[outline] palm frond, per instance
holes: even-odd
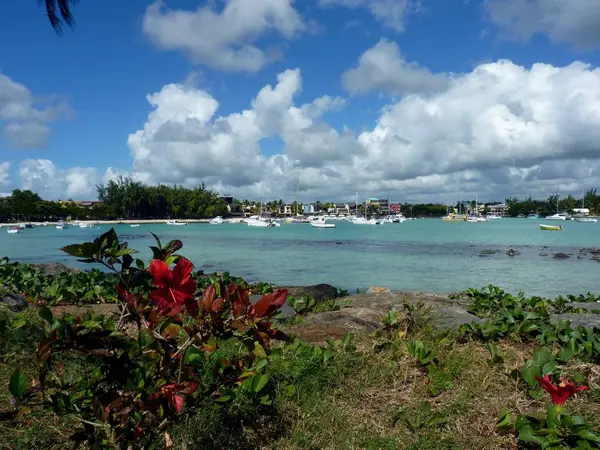
[[[79,0],[37,0],[40,5],[45,5],[46,12],[52,26],[57,33],[62,33],[64,24],[73,29],[74,25],[74,18],[71,12],[71,4],[76,4]]]

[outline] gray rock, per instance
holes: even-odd
[[[574,308],[579,308],[584,309],[591,312],[594,311],[600,311],[600,302],[572,302],[568,305]]]
[[[317,302],[321,302],[332,299],[336,299],[338,296],[338,290],[334,287],[328,284],[317,284],[319,285],[307,286],[282,286],[278,289],[287,289],[288,295],[297,298],[307,297],[308,296],[313,298]]]
[[[538,256],[544,257],[548,256],[548,253],[543,252],[538,254],[540,255]]]
[[[589,328],[600,328],[600,314],[584,314],[570,313],[561,314],[553,315],[552,318],[553,321],[568,320],[573,328],[581,326]]]
[[[0,288],[0,307],[5,307],[10,309],[14,311],[20,311],[26,309],[28,305],[24,295],[16,293],[11,292],[1,287]]]
[[[72,268],[60,263],[49,263],[47,264],[31,264],[31,266],[37,269],[47,275],[52,276],[56,276],[62,273],[77,273],[81,270]]]
[[[506,253],[509,257],[513,257],[521,254],[521,253],[511,248]]]
[[[561,259],[559,260],[569,259],[570,257],[570,256],[564,253],[557,253],[552,256],[553,259]]]
[[[444,330],[449,329],[456,328],[462,325],[470,323],[476,323],[481,324],[485,323],[485,319],[480,318],[470,313],[459,307],[453,306],[440,306],[433,310],[431,314],[435,324],[436,328]]]
[[[501,252],[499,251],[501,250],[489,249],[483,249],[485,250],[481,250],[480,255],[481,256],[489,255],[493,255]]]

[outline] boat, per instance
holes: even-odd
[[[596,223],[597,219],[589,216],[590,212],[589,209],[585,208],[585,191],[582,200],[582,207],[579,209],[573,209],[573,215],[572,219],[579,222],[590,223]]]
[[[442,217],[443,222],[464,222],[467,220],[467,216],[459,215],[455,213],[451,213],[446,216]]]
[[[259,214],[255,216],[252,216],[246,220],[247,225],[251,227],[278,227],[282,225],[280,223],[276,222],[269,218],[262,218],[262,213],[263,201],[261,197],[261,202],[260,207]]]
[[[597,219],[596,218],[588,217],[580,217],[573,219],[578,222],[596,223],[597,221]]]
[[[33,224],[29,223],[27,223],[23,226],[27,229],[29,229],[34,228]]]
[[[180,222],[176,219],[174,220],[167,220],[166,223],[167,225],[182,226],[187,225],[187,222]]]
[[[497,220],[502,219],[502,217],[498,215],[494,214],[489,214],[486,216],[487,220]]]
[[[82,228],[92,228],[92,223],[84,222],[79,222],[79,227]]]
[[[20,232],[20,228],[18,227],[12,227],[7,230],[7,233],[12,234],[18,234]]]
[[[209,221],[210,224],[223,224],[224,222],[223,218],[221,216],[217,216]]]
[[[546,217],[546,220],[560,220],[564,221],[569,219],[570,218],[569,214],[565,213],[557,213]]]
[[[140,226],[140,224],[131,224],[130,227],[135,228]]]
[[[527,217],[523,214],[519,214],[515,217],[517,218],[521,218],[519,219],[525,218]]]
[[[540,229],[546,231],[560,231],[564,228],[561,226],[548,225],[540,224],[540,225]]]
[[[311,226],[315,228],[335,228],[336,226],[337,225],[331,223],[327,223],[325,218],[321,218],[316,218],[312,221],[310,223]]]
[[[56,229],[62,230],[63,229],[68,229],[68,227],[67,223],[63,222],[58,222],[56,226]]]
[[[535,213],[532,213],[527,216],[527,219],[531,219],[536,220],[540,218],[540,215]]]

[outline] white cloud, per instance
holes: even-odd
[[[199,7],[196,11],[168,10],[160,0],[147,8],[143,21],[143,30],[157,47],[167,50],[178,50],[184,52],[194,62],[223,70],[255,72],[259,70],[278,54],[276,50],[271,56],[267,50],[261,48],[255,43],[267,34],[276,32],[287,40],[306,29],[306,25],[292,4],[292,0],[226,0],[222,10],[218,10],[211,4]]]
[[[117,177],[119,173],[110,168],[102,176],[94,167],[74,167],[66,169],[59,169],[52,161],[45,159],[28,159],[20,162],[18,173],[21,181],[21,188],[31,190],[38,193],[45,199],[61,199],[86,200],[95,199],[97,195],[95,186]]]
[[[10,181],[10,171],[11,163],[9,162],[0,162],[0,186],[4,185],[8,185]]]
[[[535,34],[544,34],[554,42],[561,43],[571,43],[579,47],[588,49],[600,47],[600,2],[593,0],[486,0],[485,5],[489,20],[495,24],[509,37],[527,41]]]
[[[294,105],[294,99],[301,90],[300,70],[289,70],[279,74],[276,85],[263,87],[246,110],[225,116],[217,116],[218,101],[200,89],[174,83],[147,97],[153,108],[144,127],[129,136],[129,144],[134,161],[133,176],[146,182],[183,183],[189,186],[202,182],[221,191],[244,197],[259,196],[293,198],[298,175],[303,197],[352,198],[354,191],[380,193],[393,188],[401,199],[457,198],[460,192],[500,198],[506,195],[550,195],[557,191],[575,193],[600,183],[600,71],[580,62],[562,68],[539,63],[527,69],[505,60],[478,66],[470,73],[453,76],[443,90],[425,95],[409,95],[385,108],[373,128],[357,136],[350,130],[338,131],[323,121],[323,113],[344,105],[343,100],[325,96],[303,105]],[[261,153],[261,140],[277,137],[282,144],[271,156]]]
[[[22,84],[14,81],[0,72],[0,124],[3,124],[3,135],[11,147],[19,149],[41,148],[45,147],[50,131],[49,127],[45,124],[56,120],[62,115],[69,114],[70,110],[69,106],[64,102],[44,107],[39,99],[36,99],[28,88]]]
[[[366,51],[360,56],[357,67],[350,69],[343,74],[342,81],[344,88],[354,95],[365,94],[374,91],[384,91],[395,95],[416,94],[422,94],[444,90],[448,84],[448,77],[444,74],[433,74],[426,68],[420,66],[416,63],[410,63],[405,60],[398,46],[395,42],[382,38],[376,45]]]
[[[350,8],[363,8],[368,9],[375,18],[377,20],[385,26],[390,28],[398,32],[404,32],[405,26],[407,16],[419,10],[422,3],[418,0],[319,0],[320,4],[325,7],[330,6],[342,6]]]

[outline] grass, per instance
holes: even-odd
[[[362,335],[343,345],[340,341],[327,346],[333,355],[325,361],[322,353],[316,354],[310,345],[299,344],[280,346],[273,350],[269,372],[276,405],[272,408],[261,408],[241,399],[226,410],[207,404],[169,431],[177,449],[280,449],[284,450],[349,449],[382,450],[395,449],[517,449],[516,436],[501,434],[496,429],[496,421],[502,408],[507,407],[513,416],[526,412],[542,412],[548,399],[535,400],[528,397],[524,388],[508,374],[515,368],[521,368],[533,353],[534,345],[505,340],[497,344],[504,362],[494,364],[484,343],[460,340],[454,335],[438,335],[416,313],[406,334],[393,330],[376,336]],[[11,410],[7,389],[1,388],[0,397],[0,449],[48,449],[69,447],[68,438],[78,426],[73,419],[35,410],[21,417],[9,418]],[[15,366],[22,366],[31,377],[36,371],[35,352],[32,335],[38,323],[35,313],[26,313],[27,331],[14,336],[7,324],[16,317],[0,309],[0,384],[5,387]],[[591,390],[570,401],[570,411],[583,415],[594,427],[600,427],[600,367],[594,364],[574,364],[564,372],[577,371],[585,374]],[[435,352],[433,364],[421,364],[407,351],[408,340],[419,340]],[[64,370],[75,373],[82,369],[74,360],[72,366]]]

